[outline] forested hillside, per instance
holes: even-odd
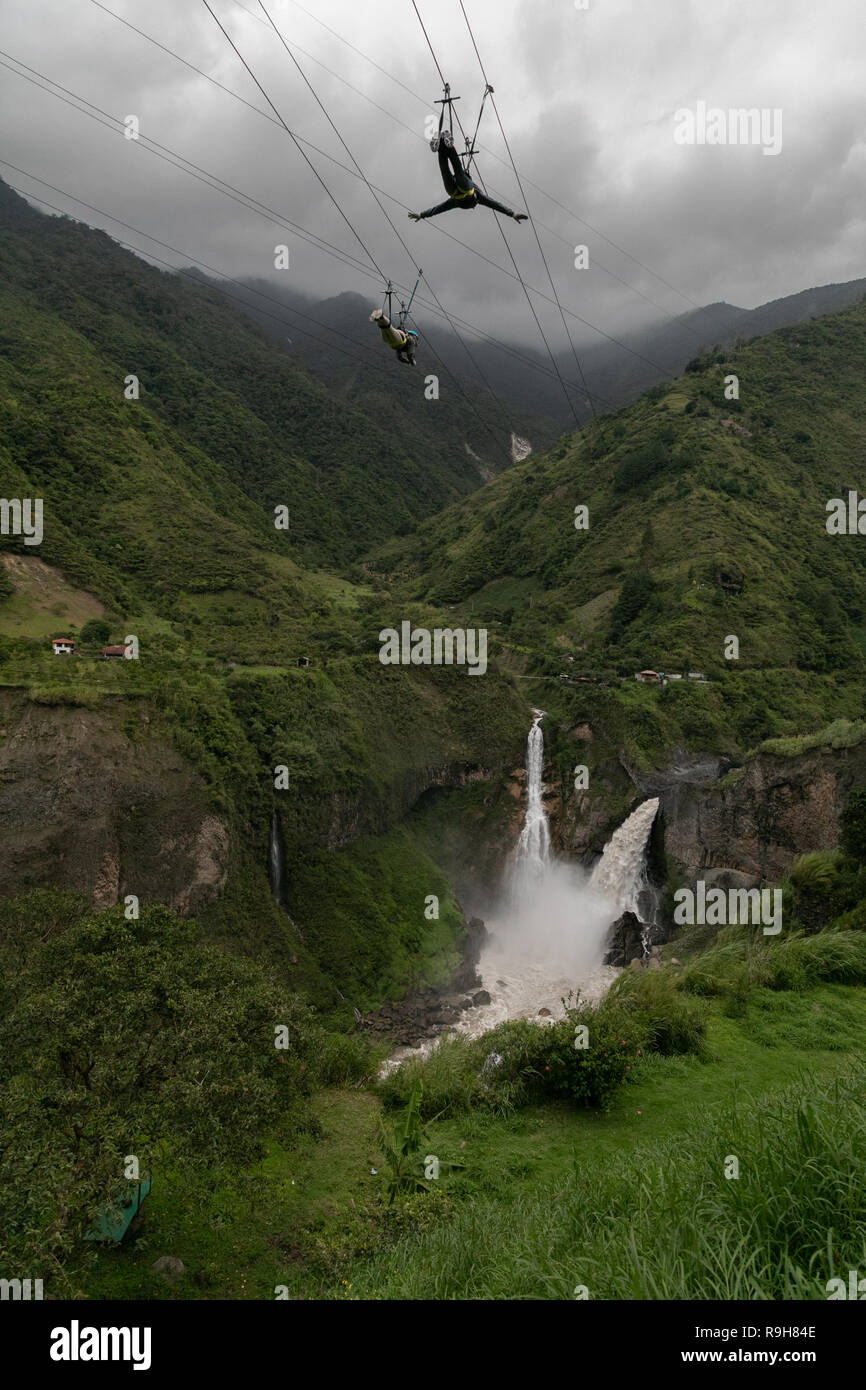
[[[681,717],[683,730],[700,743],[731,739],[745,746],[842,715],[860,714],[866,625],[866,559],[860,534],[829,534],[827,503],[858,490],[866,442],[866,399],[860,366],[866,356],[866,301],[838,313],[694,359],[676,382],[650,390],[636,404],[496,479],[470,505],[460,504],[421,526],[416,537],[386,547],[375,562],[381,575],[400,579],[407,597],[455,606],[465,622],[490,623],[523,670],[612,682],[645,668],[678,674],[701,671],[712,683],[669,685],[644,713],[649,741],[661,739],[658,713]],[[726,639],[738,638],[737,655]]]

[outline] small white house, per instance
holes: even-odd
[[[53,654],[58,655],[69,655],[73,654],[75,644],[73,639],[66,637],[60,637],[52,639]]]

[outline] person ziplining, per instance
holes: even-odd
[[[413,330],[404,330],[394,324],[382,309],[375,309],[370,316],[370,321],[377,323],[385,342],[396,351],[397,359],[407,365],[416,366],[415,349],[418,336],[417,332]]]
[[[386,344],[396,351],[397,359],[404,365],[416,366],[415,351],[419,336],[416,330],[405,327],[423,273],[419,267],[416,283],[408,303],[401,303],[397,321],[393,321],[393,301],[394,287],[389,279],[385,292],[385,297],[382,309],[376,309],[370,315],[370,321],[376,323]]]
[[[480,205],[520,222],[527,220],[527,214],[515,212],[477,189],[470,171],[473,149],[468,146],[465,167],[455,147],[451,112],[452,102],[460,99],[450,97],[450,86],[445,84],[445,97],[438,102],[442,108],[440,116],[438,135],[430,141],[431,148],[438,154],[440,172],[445,189],[449,196],[447,200],[419,214],[409,212],[408,217],[414,221],[424,220],[454,208],[471,209]],[[445,128],[445,112],[447,106],[449,114],[448,129]]]

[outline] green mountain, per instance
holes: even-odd
[[[692,361],[682,376],[513,469],[482,453],[501,418],[470,437],[464,410],[443,399],[445,430],[424,425],[406,373],[396,416],[390,388],[371,403],[353,381],[317,381],[218,290],[156,271],[84,226],[41,216],[0,187],[0,831],[0,1279],[43,1278],[52,1298],[141,1299],[563,1298],[776,1299],[826,1300],[829,1279],[856,1267],[866,1234],[862,1036],[866,1012],[866,725],[862,716],[866,587],[861,535],[829,533],[827,502],[857,491],[866,437],[866,303]],[[773,886],[783,899],[784,932],[767,937],[745,924],[691,928],[625,969],[597,1007],[577,998],[558,1019],[515,1018],[381,1075],[373,1028],[431,998],[446,1008],[468,942],[480,942],[464,913],[492,903],[526,806],[524,758],[532,705],[546,709],[541,796],[561,859],[594,858],[637,801],[660,797],[645,864],[669,936],[674,891],[703,873]],[[381,663],[383,628],[488,628],[489,668]],[[130,1214],[120,1204],[144,1175],[154,1186],[121,1245],[101,1246],[88,1237]],[[40,499],[44,532],[34,546],[12,526],[21,499]],[[660,686],[633,680],[645,666],[683,677]],[[744,1181],[727,1182],[725,1153],[741,1157]],[[51,637],[74,638],[74,655],[54,655]]]
[[[457,504],[419,527],[417,535],[382,548],[375,565],[384,580],[400,576],[406,598],[449,606],[466,624],[489,624],[524,673],[588,678],[615,685],[646,668],[673,674],[704,673],[711,684],[672,683],[647,707],[647,719],[689,709],[681,730],[705,745],[725,737],[742,746],[862,710],[863,653],[866,640],[866,554],[860,534],[828,534],[828,504],[860,486],[866,438],[866,396],[859,367],[866,353],[866,300],[844,311],[695,359],[677,381],[648,391],[638,402],[501,476],[468,504]],[[620,699],[644,698],[625,686]]]
[[[618,342],[593,339],[579,345],[579,358],[587,389],[608,409],[629,404],[661,379],[677,377],[696,354],[720,346],[733,347],[745,340],[847,308],[866,293],[866,279],[810,288],[748,310],[721,301],[652,323],[648,328],[621,334]],[[367,335],[366,319],[371,305],[355,293],[343,293],[321,302],[290,289],[277,277],[271,280],[244,280],[230,291],[268,331],[285,343],[285,334],[292,334],[290,352],[323,382],[362,410],[369,397],[382,393],[381,374],[373,368],[363,341]],[[527,342],[516,345],[454,333],[419,307],[416,318],[423,334],[423,358],[442,357],[458,375],[465,373],[483,400],[490,389],[498,399],[498,420],[531,441],[537,453],[549,447],[563,431],[573,429],[574,420],[546,354]],[[575,385],[570,394],[581,422],[591,417],[570,349],[555,356],[562,379]],[[400,413],[413,398],[393,376],[387,387],[393,409]],[[423,433],[431,426],[429,412],[411,410],[412,430]],[[480,452],[487,459],[482,438]]]
[[[483,447],[491,471],[511,461],[501,428],[491,450],[489,428],[453,391],[430,405],[439,426],[419,435],[394,427],[381,398],[364,411],[333,396],[301,369],[220,292],[149,266],[98,231],[37,212],[5,185],[0,184],[0,263],[3,269],[3,358],[9,386],[18,401],[15,418],[3,423],[9,464],[26,455],[32,484],[60,486],[56,501],[64,501],[63,476],[89,482],[87,512],[57,521],[97,552],[110,529],[99,499],[111,503],[117,545],[127,540],[127,514],[146,498],[163,512],[137,529],[147,583],[155,583],[164,564],[189,573],[190,545],[172,540],[174,528],[200,535],[202,581],[209,587],[219,576],[217,530],[231,559],[235,520],[273,550],[273,508],[289,506],[291,546],[307,560],[340,565],[481,484],[482,472],[465,445]],[[114,453],[104,461],[87,432],[112,434]],[[140,400],[125,401],[124,384],[129,373],[139,380]],[[447,448],[453,421],[467,415],[466,427]],[[424,379],[415,377],[415,393],[424,407]],[[68,453],[70,435],[77,443],[78,455]],[[160,547],[155,531],[172,543]]]
[[[0,471],[2,497],[42,499],[44,535],[38,547],[13,534],[0,535],[0,814],[11,836],[0,885],[6,894],[50,883],[111,903],[132,894],[205,915],[212,935],[236,949],[265,955],[330,1007],[343,995],[365,1008],[421,973],[438,975],[454,962],[465,924],[449,886],[403,818],[431,786],[459,788],[470,776],[497,775],[519,757],[525,719],[522,700],[494,673],[479,682],[462,671],[381,666],[379,631],[427,611],[398,605],[358,567],[350,579],[345,567],[368,546],[480,482],[463,449],[409,452],[392,434],[318,385],[220,293],[154,270],[90,228],[36,214],[10,190],[1,190]],[[289,865],[283,913],[267,884],[273,812]],[[108,634],[115,643],[138,639],[138,660],[104,662],[100,652]],[[73,659],[54,657],[49,638],[66,634],[78,641]],[[340,899],[324,897],[336,853],[342,868]],[[442,919],[425,923],[425,894],[441,895]],[[124,399],[128,374],[139,377],[141,399]],[[288,507],[289,529],[275,529],[275,507]],[[76,795],[56,795],[57,779],[78,785]]]

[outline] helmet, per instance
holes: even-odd
[[[414,330],[406,330],[408,336],[418,338],[418,333]]]

